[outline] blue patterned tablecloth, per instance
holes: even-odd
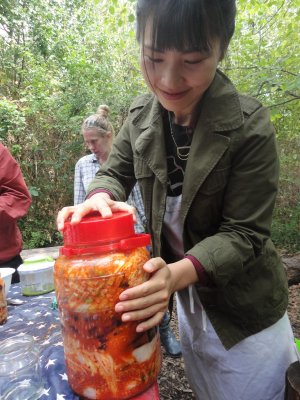
[[[60,326],[58,311],[52,308],[52,303],[55,296],[55,292],[53,292],[38,296],[32,296],[28,297],[21,294],[20,284],[13,284],[10,289],[7,298],[21,299],[26,302],[24,304],[17,306],[8,305],[8,320],[4,325],[0,325],[0,341],[13,336],[28,334],[32,336],[40,348],[40,356],[44,386],[43,394],[41,395],[40,400],[79,400],[79,397],[73,392],[68,383],[65,365],[63,349],[63,344]]]

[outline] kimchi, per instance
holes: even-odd
[[[62,328],[65,358],[69,384],[76,393],[85,399],[114,400],[127,399],[145,391],[156,381],[160,369],[161,361],[159,337],[157,328],[141,333],[136,332],[137,322],[122,322],[120,315],[115,312],[115,305],[118,301],[120,293],[126,288],[136,286],[150,278],[143,268],[144,263],[149,259],[149,254],[145,247],[139,247],[124,251],[117,251],[99,254],[74,255],[70,256],[60,255],[55,264],[54,269],[55,287]]]

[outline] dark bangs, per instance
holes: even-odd
[[[146,25],[148,21],[152,24],[152,44],[153,48],[163,51],[167,50],[190,51],[209,51],[211,47],[211,41],[216,37],[220,39],[222,52],[225,51],[234,30],[234,18],[232,26],[232,20],[229,22],[224,14],[224,5],[232,2],[224,0],[139,0],[137,7],[137,28],[136,37],[141,45],[144,41],[144,36]]]

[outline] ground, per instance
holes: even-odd
[[[169,357],[163,350],[163,359],[161,371],[158,380],[161,400],[190,400],[195,399],[190,388],[184,372],[184,366],[182,358],[176,359]],[[294,336],[300,339],[300,283],[289,287],[289,299],[288,314],[293,328]],[[176,309],[172,321],[172,328],[178,338],[178,333]]]
[[[162,366],[160,374],[158,380],[160,395],[160,400],[190,400],[195,399],[189,385],[185,375],[183,359],[181,358],[172,358],[168,356],[162,347],[163,357]],[[173,316],[171,324],[172,329],[175,334],[179,339],[178,330],[176,308],[173,311]]]

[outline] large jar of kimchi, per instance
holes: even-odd
[[[115,400],[128,399],[147,390],[156,380],[160,369],[161,361],[159,336],[156,328],[143,333],[136,333],[137,322],[122,322],[120,315],[115,312],[115,305],[119,300],[119,295],[124,289],[138,285],[149,278],[142,265],[150,258],[147,248],[151,241],[148,234],[135,234],[132,215],[124,212],[113,213],[113,218],[106,219],[94,214],[84,218],[78,225],[72,225],[67,221],[63,232],[64,245],[60,250],[60,255],[55,263],[54,270],[55,289],[62,327],[65,358],[69,384],[78,395],[86,399]]]

